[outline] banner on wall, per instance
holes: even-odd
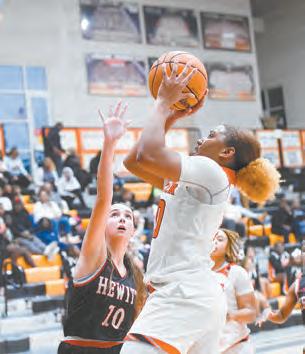
[[[139,7],[137,3],[109,2],[98,2],[94,0],[80,0],[80,6],[81,30],[84,38],[100,41],[107,41],[124,43],[128,42],[139,43],[141,42],[141,35],[139,15]]]
[[[273,130],[256,130],[256,135],[261,145],[261,147],[262,157],[266,158],[278,168],[281,167],[281,163],[279,146],[278,139],[276,132]]]
[[[74,128],[66,128],[60,131],[61,143],[61,144],[64,150],[68,151],[70,149],[74,149],[77,153],[78,149],[77,132]]]
[[[303,157],[301,137],[299,130],[288,130],[286,131],[282,131],[281,139],[281,143],[283,160],[283,165],[286,167],[301,167],[304,165],[303,161]]]
[[[251,65],[238,65],[230,63],[211,63],[207,62],[206,67],[208,72],[209,84],[209,97],[213,99],[224,100],[254,101],[256,99],[253,69]]]
[[[146,73],[144,60],[136,59],[129,56],[109,55],[99,55],[91,54],[86,57],[86,62],[88,82],[88,90],[90,94],[108,95],[115,96],[146,96],[147,92],[146,85]]]
[[[101,149],[103,144],[104,138],[103,130],[102,129],[94,128],[79,128],[80,146],[81,151],[86,152],[95,152]]]
[[[202,35],[204,47],[208,49],[214,49],[229,50],[247,52],[251,52],[251,43],[249,26],[249,22],[247,17],[233,15],[213,13],[201,12],[200,17],[201,17]]]
[[[73,148],[80,157],[83,168],[88,169],[91,159],[99,153],[102,148],[104,139],[103,130],[102,128],[72,128],[70,127],[62,129],[60,133],[62,146],[66,150]],[[114,163],[114,172],[122,176],[131,174],[124,168],[123,160],[133,146],[138,140],[142,131],[142,128],[128,128],[127,132],[119,141],[116,147]],[[166,137],[166,146],[175,151],[187,154],[189,153],[189,130],[185,128],[174,128],[169,131]],[[43,153],[43,145],[42,132],[41,130],[37,130],[36,149]],[[2,129],[0,129],[0,144],[1,142],[1,135]]]
[[[166,7],[144,6],[144,15],[146,31],[146,40],[148,44],[156,45],[171,46],[198,47],[199,45],[198,31],[196,15],[195,11],[190,9],[181,9]]]

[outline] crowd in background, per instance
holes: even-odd
[[[17,148],[13,148],[0,162],[0,251],[2,260],[9,256],[15,263],[18,257],[23,257],[30,266],[35,267],[32,254],[43,254],[51,258],[57,253],[65,254],[72,259],[76,260],[79,254],[82,240],[85,232],[81,222],[81,215],[91,216],[87,203],[89,186],[94,186],[100,154],[100,152],[91,160],[89,172],[81,167],[80,159],[74,150],[64,151],[60,145],[59,132],[62,126],[59,122],[50,132],[52,140],[47,143],[45,158],[40,166],[36,166],[31,174],[25,169]],[[232,189],[225,214],[222,227],[238,232],[243,246],[240,258],[241,263],[252,278],[259,304],[264,307],[264,301],[272,296],[270,284],[275,281],[281,283],[281,293],[285,293],[302,269],[301,250],[301,243],[305,233],[305,209],[299,197],[289,200],[283,195],[279,196],[271,209],[250,207],[237,190]],[[113,188],[113,202],[122,202],[132,207],[134,212],[136,231],[128,249],[140,268],[145,269],[148,258],[158,200],[158,191],[152,188],[150,197],[145,201],[136,201],[135,195],[124,187],[124,179],[115,176]],[[250,225],[271,225],[271,233],[283,236],[284,242],[278,242],[270,248],[268,240],[265,245],[260,244],[264,238],[252,237],[248,230]],[[291,233],[295,234],[296,244],[289,244],[289,238]],[[70,212],[78,209],[78,213]],[[48,151],[51,146],[56,148]],[[31,211],[27,206],[32,205]]]

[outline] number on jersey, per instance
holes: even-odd
[[[105,318],[102,322],[101,325],[104,327],[108,327],[111,325],[114,329],[118,329],[122,323],[124,319],[125,315],[125,310],[122,308],[117,308],[116,306],[110,305],[108,311],[108,312]]]

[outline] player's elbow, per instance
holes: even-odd
[[[144,164],[151,163],[154,159],[153,154],[150,153],[142,149],[139,149],[137,152],[136,158],[136,162],[141,165],[146,165]]]
[[[123,165],[124,165],[126,169],[130,170],[136,163],[136,160],[134,159],[132,159],[128,156],[127,155],[123,161]]]

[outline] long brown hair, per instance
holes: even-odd
[[[279,187],[280,179],[280,175],[274,166],[269,160],[260,157],[261,155],[261,147],[259,142],[253,133],[246,129],[237,128],[229,125],[224,125],[225,129],[225,140],[226,146],[231,146],[235,148],[235,155],[234,162],[229,167],[236,171],[236,186],[244,195],[254,202],[262,204],[268,200],[273,198]]]
[[[239,259],[240,243],[239,233],[227,229],[221,228],[220,230],[226,234],[228,240],[227,244],[225,256],[226,261],[230,263],[238,263]]]
[[[145,303],[147,297],[147,293],[145,285],[143,279],[143,273],[139,268],[134,262],[132,258],[132,256],[127,253],[126,252],[124,259],[126,263],[127,269],[128,270],[133,274],[133,276],[135,283],[137,295],[136,296],[135,307],[134,318],[135,320],[141,311]]]

